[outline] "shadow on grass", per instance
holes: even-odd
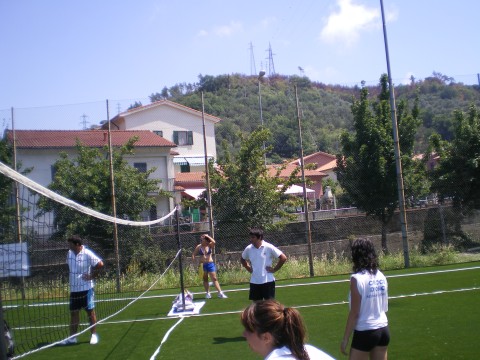
[[[218,345],[227,343],[238,342],[242,342],[247,340],[242,336],[238,336],[240,337],[234,337],[230,338],[226,337],[214,337],[213,340],[214,340],[213,344],[218,344]]]

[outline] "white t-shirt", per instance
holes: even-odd
[[[388,310],[388,285],[385,275],[378,269],[375,275],[374,275],[366,271],[359,272],[351,276],[357,280],[357,288],[361,296],[361,300],[360,311],[355,330],[359,331],[379,329],[388,325],[386,313]]]
[[[285,347],[274,349],[264,360],[273,360],[277,359],[286,360],[297,360],[292,354],[292,353],[288,347],[284,346]],[[334,360],[334,358],[319,349],[307,344],[305,348],[311,360]]]
[[[69,250],[67,256],[67,263],[69,267],[69,273],[70,291],[75,292],[86,291],[93,288],[94,284],[93,280],[84,280],[82,276],[84,274],[91,274],[91,269],[97,265],[101,260],[98,256],[89,249],[82,245],[82,249],[77,255],[71,250]]]
[[[254,284],[263,284],[269,282],[275,281],[273,273],[267,272],[266,267],[272,265],[273,260],[281,256],[284,253],[273,245],[269,243],[262,239],[262,244],[258,249],[252,244],[248,245],[244,250],[242,254],[242,259],[250,261],[252,268],[251,278],[250,282]]]

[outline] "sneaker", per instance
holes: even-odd
[[[96,345],[98,342],[99,341],[98,337],[99,336],[95,333],[91,335],[90,344],[92,345]]]
[[[77,344],[77,338],[75,337],[71,338],[69,338],[59,343],[59,345],[70,345]]]
[[[226,296],[223,292],[219,292],[221,293],[218,293],[218,298],[220,298],[224,299],[228,298],[227,295]]]
[[[207,291],[205,298],[207,299],[211,299],[211,294],[208,292]]]

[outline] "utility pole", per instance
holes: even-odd
[[[257,74],[254,55],[253,49],[253,45],[251,41],[250,43],[250,48],[249,46],[250,54],[250,75],[252,75],[252,76]]]

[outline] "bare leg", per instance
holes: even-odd
[[[376,346],[370,353],[371,357],[369,357],[373,360],[387,360],[387,347],[385,346]]]
[[[217,279],[216,272],[210,272],[209,274],[212,281],[213,282],[216,289],[219,293],[223,291],[221,289],[219,283]]]
[[[352,360],[368,360],[369,358],[370,353],[351,348],[350,350],[349,359]]]
[[[75,310],[71,311],[71,316],[70,331],[70,335],[73,335],[77,333],[77,331],[79,323],[79,310]]]
[[[90,310],[87,310],[88,318],[89,316],[90,325],[95,325],[97,321],[96,318],[96,314],[94,309]],[[91,333],[94,334],[96,333],[96,326],[93,326],[91,329]]]
[[[206,293],[210,292],[209,291],[209,287],[208,274],[205,272],[204,271],[203,280],[204,288]]]

